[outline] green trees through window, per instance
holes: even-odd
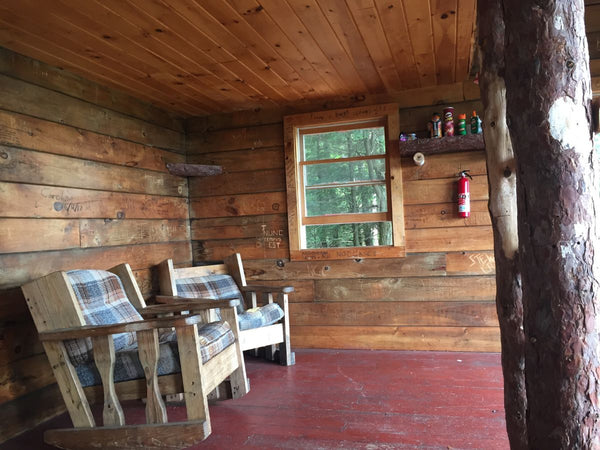
[[[385,127],[366,124],[361,128],[339,129],[332,131],[319,131],[319,129],[300,130],[301,159],[304,206],[304,241],[306,249],[392,245],[392,226],[388,217],[389,205],[388,201],[385,132]]]

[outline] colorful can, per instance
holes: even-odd
[[[454,107],[448,107],[443,110],[443,132],[444,136],[454,136]]]
[[[428,127],[430,132],[430,137],[433,138],[441,138],[442,136],[442,128],[441,121],[439,113],[433,113],[432,116],[432,120],[428,123]]]
[[[410,141],[417,140],[417,138],[416,133],[410,133],[408,136],[408,140]]]
[[[466,135],[467,133],[466,114],[460,114],[458,115],[458,119],[457,134],[460,135]]]
[[[399,136],[399,141],[402,142],[406,142],[408,139],[407,135],[405,134],[407,133],[401,132]]]

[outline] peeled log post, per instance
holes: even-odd
[[[484,111],[484,132],[489,190],[489,209],[493,225],[496,272],[496,303],[501,335],[505,413],[508,438],[512,449],[527,449],[526,418],[527,403],[525,388],[523,314],[520,268],[518,264],[518,236],[515,161],[506,120],[506,92],[504,80],[504,24],[502,4],[495,0],[478,0],[478,29],[481,54],[480,88]]]
[[[600,447],[598,394],[600,369],[598,326],[600,268],[595,257],[598,239],[596,211],[600,208],[594,170],[596,166],[592,149],[590,117],[591,96],[588,51],[584,26],[584,0],[504,0],[507,113],[512,143],[517,160],[518,227],[524,313],[526,390],[527,394],[527,429],[529,449],[587,449]]]

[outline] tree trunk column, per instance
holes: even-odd
[[[489,186],[489,208],[493,227],[496,270],[496,302],[501,335],[505,414],[508,438],[512,449],[526,449],[528,445],[526,426],[527,399],[525,390],[523,312],[520,268],[518,264],[518,235],[515,161],[506,119],[506,93],[504,77],[504,54],[505,36],[502,4],[495,0],[478,0],[478,20],[479,44],[481,51],[480,89],[484,108],[483,123]]]
[[[509,127],[517,162],[517,183],[519,226],[519,254],[521,258],[525,341],[525,370],[527,397],[527,430],[530,449],[593,448],[600,445],[598,395],[599,360],[597,314],[600,271],[594,259],[598,236],[595,211],[600,207],[595,180],[590,121],[590,77],[587,45],[584,26],[584,0],[503,0],[506,31],[505,74]]]

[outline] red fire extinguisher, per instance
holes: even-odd
[[[464,170],[460,172],[460,178],[458,182],[458,213],[459,217],[464,218],[468,218],[470,215],[470,186],[469,177],[472,181],[472,177],[469,173],[468,174],[469,170]]]

